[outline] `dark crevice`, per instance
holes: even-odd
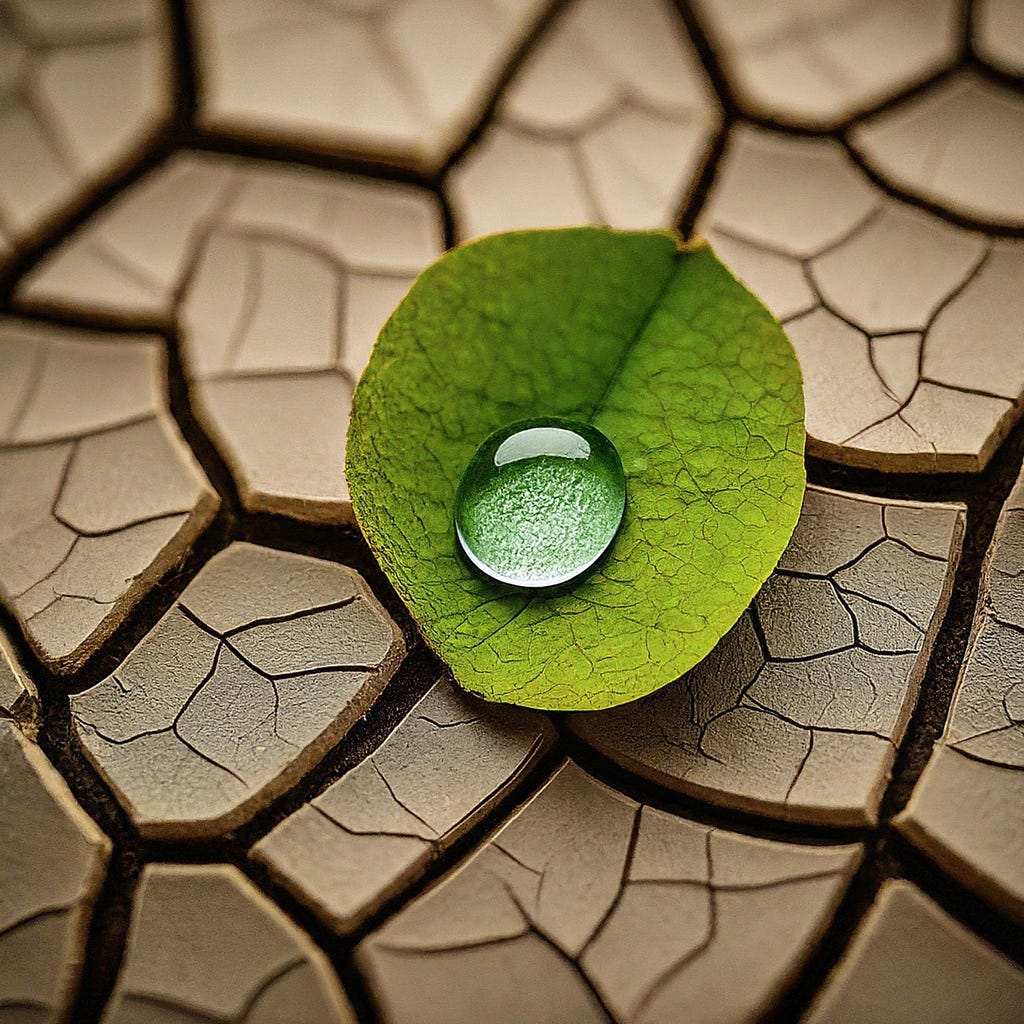
[[[975,0],[961,0],[958,13],[959,19],[958,63],[962,64],[969,60],[973,52],[973,40],[974,20],[976,7]]]
[[[943,873],[898,834],[887,829],[871,838],[865,859],[854,876],[823,939],[805,964],[800,976],[764,1018],[761,1024],[787,1024],[801,1019],[832,971],[842,959],[859,924],[875,900],[882,885],[892,879],[905,879],[916,885],[952,917],[1019,965],[1024,966],[1024,926],[1010,922],[996,914],[974,894]]]
[[[301,523],[279,515],[247,513],[239,522],[238,539],[264,546],[319,558],[345,565],[357,571],[367,583],[376,598],[400,628],[410,650],[419,642],[419,634],[409,612],[378,564],[366,541],[355,527],[344,525]],[[435,679],[441,674],[441,663],[435,659]]]
[[[638,802],[686,819],[718,829],[765,839],[817,846],[846,844],[864,841],[871,833],[869,827],[836,826],[783,820],[758,813],[723,807],[691,795],[682,793],[642,778],[627,770],[577,737],[556,717],[562,748],[580,767],[611,788]]]
[[[70,1024],[97,1024],[113,990],[123,958],[132,909],[132,905],[142,866],[138,854],[123,843],[116,843],[107,877],[95,905],[88,934],[83,961],[84,965],[80,989],[70,1019]]]
[[[87,936],[80,990],[70,1019],[73,1024],[96,1024],[115,982],[122,958],[131,911],[132,899],[142,865],[138,835],[127,814],[85,758],[71,727],[68,699],[63,681],[42,669],[17,631],[11,631],[9,622],[0,622],[19,648],[19,656],[39,690],[42,701],[42,719],[38,742],[43,752],[64,778],[77,800],[114,844],[106,877],[95,904]]]
[[[936,638],[928,666],[922,682],[919,699],[897,756],[882,808],[883,821],[903,808],[943,729],[972,626],[982,564],[1002,507],[1019,473],[1024,455],[1024,423],[1018,423],[993,457],[983,473],[933,477],[925,474],[888,475],[831,464],[817,459],[808,459],[808,482],[845,491],[893,499],[963,502],[967,507],[966,529],[948,610]]]
[[[690,40],[708,77],[728,120],[733,120],[741,115],[740,106],[711,35],[705,28],[691,0],[672,0],[684,24]]]
[[[343,935],[337,934],[274,879],[264,866],[243,856],[237,861],[249,877],[296,921],[326,953],[346,988],[361,1024],[376,1024],[380,1019],[367,982],[356,966],[354,956],[355,949],[361,941],[434,885],[475,851],[546,783],[560,764],[563,756],[553,748],[536,762],[500,800],[470,829],[446,850],[436,856],[416,880],[406,885],[398,895],[387,901],[355,929]],[[235,843],[233,851],[246,850]]]
[[[762,1019],[762,1024],[788,1024],[800,1020],[827,977],[845,952],[854,931],[874,900],[882,881],[898,873],[898,865],[888,854],[880,835],[873,835],[867,844],[864,859],[852,879],[822,939],[803,966],[797,981],[786,990],[776,1004]]]
[[[892,781],[886,792],[882,807],[883,820],[892,817],[904,807],[944,727],[972,627],[983,563],[1002,507],[1020,471],[1024,432],[1017,428],[1010,444],[1005,444],[993,460],[985,477],[987,485],[966,498],[968,507],[962,551],[945,620],[936,638],[918,702],[894,764]]]
[[[69,310],[57,307],[49,308],[43,303],[20,304],[12,299],[6,310],[7,314],[19,320],[36,325],[56,327],[71,331],[100,332],[123,336],[166,334],[163,318],[156,318],[145,315],[133,316],[129,319],[116,314],[89,310]]]
[[[52,680],[52,689],[65,695],[83,691],[107,676],[125,659],[170,607],[187,585],[210,558],[231,541],[231,523],[222,511],[190,546],[185,556],[169,568],[159,580],[133,605],[125,618],[99,646],[73,671],[66,673],[45,670],[33,652],[31,662],[26,666],[37,683],[41,677]]]
[[[7,265],[0,265],[0,306],[39,315],[55,323],[88,326],[100,329],[156,329],[170,327],[164,316],[110,314],[89,310],[69,312],[63,305],[35,300],[19,303],[13,295],[17,285],[41,260],[77,231],[88,220],[178,151],[187,150],[297,166],[380,181],[388,181],[420,188],[432,195],[438,205],[446,247],[455,243],[454,218],[444,189],[442,173],[429,174],[332,150],[321,152],[284,143],[234,137],[201,129],[186,123],[170,123],[141,157],[127,169],[95,190],[78,206],[64,215],[52,230],[41,229],[35,240],[21,246]]]
[[[436,194],[440,207],[442,222],[444,247],[447,251],[457,245],[460,239],[456,216],[447,195],[444,182],[437,186],[438,190]]]
[[[92,327],[122,333],[155,329],[167,346],[169,410],[224,505],[211,526],[133,609],[125,621],[76,673],[62,677],[43,668],[8,611],[0,609],[0,622],[41,694],[40,746],[67,781],[79,802],[114,842],[110,868],[89,929],[82,985],[72,1016],[73,1024],[95,1024],[100,1018],[121,963],[134,891],[143,862],[235,863],[308,932],[329,957],[364,1024],[379,1020],[369,990],[352,957],[355,945],[463,861],[538,790],[568,754],[599,779],[641,803],[733,832],[816,845],[866,841],[867,852],[822,942],[767,1019],[777,1024],[798,1019],[848,946],[850,937],[886,878],[909,877],[957,919],[1019,963],[1024,962],[1024,932],[945,874],[884,823],[881,830],[796,824],[725,809],[641,780],[582,743],[559,720],[560,740],[472,829],[435,860],[422,878],[406,887],[350,936],[336,935],[246,856],[250,845],[374,751],[443,672],[442,664],[420,639],[405,607],[380,570],[367,544],[353,527],[306,524],[244,511],[229,468],[194,415],[175,334],[170,323],[55,310],[44,318],[59,325]],[[356,568],[401,628],[410,653],[371,709],[310,772],[243,826],[214,840],[176,842],[143,840],[122,807],[85,756],[72,729],[68,697],[105,678],[132,651],[211,556],[236,538],[328,559]],[[542,37],[569,6],[568,0],[553,2],[507,64],[470,132],[437,172],[428,173],[355,154],[235,136],[195,126],[200,87],[186,0],[169,0],[176,84],[173,114],[136,155],[39,230],[0,271],[0,308],[11,309],[13,287],[31,268],[117,196],[181,148],[296,164],[418,186],[432,193],[440,203],[447,246],[456,241],[456,225],[444,188],[449,170],[484,136],[502,96]],[[919,701],[898,754],[882,809],[885,823],[903,807],[944,725],[970,632],[982,564],[1001,506],[1018,472],[1024,450],[1024,425],[1018,423],[982,474],[886,474],[808,458],[809,480],[815,484],[882,497],[967,503],[967,533],[950,605],[923,681]],[[1009,237],[1024,237],[1024,229],[984,224],[898,190],[870,168],[848,142],[851,125],[904,103],[956,72],[946,68],[828,131],[808,130],[744,114],[713,43],[688,0],[674,2],[725,113],[681,212],[678,227],[690,235],[712,186],[733,124],[743,121],[789,135],[840,138],[855,165],[885,194],[963,227]],[[963,66],[1013,89],[1024,90],[1024,79],[988,66],[973,50],[965,22]]]
[[[966,531],[950,602],[921,685],[920,695],[897,755],[881,808],[882,830],[871,837],[865,862],[855,876],[822,943],[804,965],[797,980],[765,1020],[777,1024],[799,1019],[848,947],[856,927],[887,878],[908,878],[951,914],[1017,962],[1024,963],[1024,929],[1007,921],[977,896],[941,872],[887,823],[904,807],[943,730],[971,631],[982,566],[1000,511],[1020,471],[1024,446],[1024,424],[1018,424],[982,474],[937,478],[924,475],[889,476],[808,459],[809,482],[844,490],[925,501],[961,501],[968,505]]]
[[[1004,238],[1024,238],[1024,227],[990,222],[960,214],[954,210],[902,189],[877,172],[861,155],[849,140],[849,129],[821,131],[797,128],[752,115],[727,115],[723,133],[738,125],[747,124],[762,131],[794,138],[831,139],[842,145],[848,158],[859,171],[866,176],[881,193],[897,202],[924,210],[938,219],[964,229]],[[694,188],[694,197],[700,195],[703,179],[709,169],[705,167]],[[688,206],[684,213],[693,222],[701,211]],[[714,181],[710,180],[703,186],[704,196],[709,192]],[[716,170],[723,154],[719,152],[715,159]],[[952,72],[942,72],[943,78]],[[727,144],[722,141],[721,145],[724,150]]]
[[[22,277],[50,252],[119,194],[140,180],[144,175],[164,161],[176,147],[173,129],[169,125],[158,133],[137,159],[124,165],[119,172],[107,177],[102,184],[90,190],[70,205],[53,215],[49,221],[39,226],[28,239],[21,242],[6,263],[0,263],[0,309],[10,309],[13,290]]]
[[[230,156],[301,165],[313,169],[328,172],[338,172],[408,185],[417,185],[439,193],[438,175],[384,161],[376,160],[354,152],[345,152],[334,146],[322,150],[280,141],[244,136],[237,137],[225,132],[194,127],[186,131],[180,147]]]
[[[682,207],[676,227],[684,239],[690,239],[694,234],[697,221],[709,197],[716,178],[719,166],[728,146],[729,122],[724,122],[722,126],[711,139],[699,173]]]
[[[722,59],[690,0],[674,0],[725,114],[725,130],[740,122],[785,135],[809,138],[836,139],[842,142],[852,162],[885,194],[897,200],[922,209],[945,221],[970,230],[979,230],[995,236],[1015,238],[1024,237],[1024,227],[993,223],[964,215],[902,189],[874,170],[849,142],[850,131],[856,125],[892,110],[925,93],[966,67],[972,67],[988,77],[1014,88],[1023,88],[1024,79],[1002,73],[969,55],[924,77],[873,105],[864,107],[853,115],[825,127],[809,127],[761,115],[747,108],[737,96],[722,65]],[[689,232],[699,211],[699,203],[697,210],[686,209],[682,223],[685,235]],[[968,25],[966,17],[962,30],[962,50],[967,51]],[[699,180],[694,192],[699,196]]]
[[[962,66],[958,62],[943,67],[918,79],[877,103],[864,107],[851,116],[833,125],[826,131],[819,133],[825,135],[843,135],[850,131],[856,124],[876,118],[904,105],[927,93],[940,84],[954,77]]]
[[[734,88],[724,64],[727,59],[716,47],[713,32],[706,28],[691,0],[673,0],[686,25],[705,70],[724,108],[732,120],[745,120],[758,126],[791,135],[815,138],[825,138],[843,134],[854,124],[883,113],[925,92],[957,71],[961,64],[962,58],[924,75],[888,94],[884,99],[863,105],[852,114],[819,126],[809,126],[783,118],[773,118],[759,113],[746,104],[739,90]]]
[[[183,840],[143,840],[146,860],[178,860],[185,856],[189,861],[212,862],[231,860],[236,849],[247,850],[272,829],[373,753],[387,737],[401,719],[435,682],[438,676],[437,660],[420,644],[406,658],[381,695],[362,718],[296,784],[258,810],[244,825],[209,839]]]
[[[963,59],[964,65],[1000,84],[1024,93],[1024,72],[1014,73],[993,65],[980,55],[974,42],[975,24],[981,4],[985,0],[964,0],[963,5],[964,16]]]
[[[93,1024],[98,1021],[115,983],[123,954],[133,895],[143,864],[156,862],[235,863],[247,869],[246,854],[252,844],[340,776],[371,754],[437,679],[442,669],[434,656],[420,643],[412,649],[380,698],[368,712],[316,766],[282,796],[267,805],[242,827],[211,840],[169,842],[143,839],[120,803],[89,762],[74,733],[67,694],[69,680],[47,672],[29,649],[8,612],[1,611],[0,624],[11,637],[18,657],[38,686],[43,706],[39,745],[67,782],[78,802],[114,843],[108,875],[98,897],[88,936],[81,991],[71,1019],[74,1024]],[[332,957],[351,995],[356,995],[351,985],[355,977],[345,957]],[[123,655],[135,647],[136,640],[126,640]],[[116,663],[123,654],[106,654]]]
[[[877,188],[898,201],[921,209],[944,221],[968,230],[981,231],[996,237],[1017,238],[1024,238],[1024,226],[993,223],[960,214],[954,210],[899,188],[872,167],[850,141],[849,134],[845,133],[839,137],[845,148],[849,159]]]
[[[739,106],[728,77],[722,66],[719,55],[710,36],[705,30],[690,0],[668,0],[676,10],[714,92],[722,115],[721,125],[710,140],[703,161],[687,196],[681,206],[677,228],[684,239],[692,238],[698,220],[709,197],[721,162],[726,152],[731,128],[741,117]]]
[[[222,504],[220,514],[228,522],[228,534],[237,534],[237,524],[244,512],[236,484],[226,463],[215,445],[201,425],[195,413],[182,360],[180,342],[176,333],[161,332],[164,341],[167,366],[167,401],[170,412],[178,428],[209,481],[220,497]]]
[[[174,120],[176,125],[185,129],[193,123],[198,101],[198,70],[191,27],[187,10],[188,0],[168,0],[167,9],[170,23],[175,86],[175,103]]]
[[[463,137],[461,142],[446,159],[437,176],[438,180],[442,180],[449,170],[462,159],[469,150],[475,146],[491,123],[500,100],[546,33],[572,5],[572,0],[550,0],[548,6],[519,44],[491,88],[472,127]]]
[[[888,844],[900,865],[901,877],[908,879],[925,892],[951,916],[1002,953],[1007,958],[1024,968],[1024,924],[1011,921],[994,912],[990,905],[954,878],[946,874],[894,829],[888,837]]]
[[[964,66],[995,83],[1009,89],[1024,93],[1024,73],[1015,73],[992,64],[972,50],[971,54],[965,60]]]

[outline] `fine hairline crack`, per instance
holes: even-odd
[[[177,77],[176,92],[180,109],[164,137],[150,140],[146,150],[132,166],[99,190],[84,210],[90,212],[136,180],[144,168],[153,163],[156,156],[169,150],[218,142],[216,133],[206,132],[201,136],[194,125],[193,68],[177,64]],[[16,260],[13,275],[3,275],[0,291],[8,295],[12,287],[41,256],[50,251],[77,226],[83,215],[81,210],[46,233],[39,244],[30,250],[30,258]],[[721,103],[727,112],[727,124],[722,134],[726,134],[730,125],[735,123],[734,106],[726,82],[706,41],[698,38],[698,51]],[[327,163],[350,173],[353,166],[344,158],[333,160],[320,154],[306,154],[294,148],[281,147],[280,154],[292,161],[307,162],[310,166],[322,167]],[[92,816],[110,822],[112,801],[109,794],[101,793],[90,797],[78,794]],[[104,993],[93,993],[93,1000],[80,1001],[74,1016],[75,1021],[89,1022],[97,1020],[102,1009]],[[66,705],[62,708],[55,705],[53,695],[57,691],[50,686],[44,694],[50,722],[66,717]],[[1003,446],[1003,452],[1012,447],[1014,451],[1010,461],[1019,465],[1021,431],[1019,423]],[[977,481],[985,485],[1006,477],[1006,467],[997,468],[994,460],[984,474],[978,474]],[[88,777],[91,771],[78,752],[71,748],[62,759],[64,763],[76,765],[78,770]],[[357,1005],[359,1020],[367,1022],[377,1019],[376,1009],[364,1001]],[[223,147],[240,154],[247,153],[250,145],[232,137],[224,140]],[[677,0],[692,35],[697,20],[685,0]],[[900,194],[884,181],[880,186],[889,194],[929,209],[929,204]],[[934,702],[935,694],[923,686],[918,708],[923,708]],[[253,156],[266,156],[274,147],[268,144],[254,145],[250,146]],[[929,484],[934,494],[944,497],[951,496],[943,492],[943,479],[937,479]],[[244,513],[240,520],[231,525],[231,531],[241,532],[243,525],[256,519]],[[182,6],[177,0],[172,5],[178,24],[188,26],[182,12]],[[538,42],[539,35],[528,41],[518,58],[519,64]],[[49,675],[36,665],[29,651],[27,659],[33,667],[36,678],[50,679]],[[903,478],[900,474],[886,479],[884,486],[899,488]],[[283,536],[291,536],[296,528],[281,521],[277,526]],[[478,136],[493,117],[493,107],[474,131]],[[194,451],[195,431],[182,430]],[[933,209],[938,215],[957,224],[957,219],[940,210]],[[373,168],[371,177],[386,178],[385,170]],[[123,847],[124,839],[112,828],[118,847]],[[807,830],[808,836],[819,837],[819,830],[811,828]],[[824,976],[820,964],[814,975],[815,980]],[[975,528],[971,533],[983,536],[986,530]],[[644,785],[631,777],[630,786]],[[849,928],[854,921],[843,921],[843,928]],[[186,843],[180,848],[183,855],[187,853],[188,847]],[[439,176],[432,180],[434,188],[438,188]],[[191,57],[191,45],[182,50]],[[543,27],[547,28],[551,20],[548,16]],[[770,829],[773,823],[766,820],[765,826]],[[88,321],[84,326],[94,326],[94,321]],[[854,153],[855,164],[861,165]],[[453,161],[462,155],[457,152]],[[96,811],[91,809],[97,800]],[[362,173],[372,169],[364,167]]]

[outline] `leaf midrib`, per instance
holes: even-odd
[[[589,412],[585,414],[585,421],[591,424],[602,408],[612,387],[622,375],[622,371],[635,348],[652,321],[669,289],[676,279],[682,258],[689,253],[678,248],[672,255],[672,266],[664,281],[653,298],[631,337],[627,339],[616,363],[611,372],[601,393],[592,404]]]
[[[613,368],[602,392],[592,404],[590,410],[585,416],[586,422],[593,423],[614,383],[618,380],[627,361],[646,331],[669,289],[675,281],[683,258],[689,254],[688,250],[677,248],[671,256],[671,268],[630,337],[626,340],[616,364]],[[555,596],[551,594],[509,594],[508,597],[522,601],[519,607],[502,623],[496,627],[482,640],[477,642],[474,647],[492,639],[522,615],[538,600]],[[453,627],[445,634],[443,642],[448,642],[453,634],[466,624],[485,602],[481,602],[465,615],[457,626]]]

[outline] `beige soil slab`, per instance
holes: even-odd
[[[0,883],[0,1019],[13,1022],[55,1022],[65,1020],[78,985],[93,905],[102,885],[111,848],[108,840],[76,802],[67,785],[35,745],[29,742],[11,721],[0,719]]]
[[[797,530],[777,569],[749,609],[704,662],[682,678],[647,697],[616,709],[570,716],[570,726],[582,739],[627,769],[663,785],[733,808],[789,819],[830,824],[873,823],[896,751],[917,698],[919,685],[950,594],[964,528],[963,506],[886,501],[809,487]]]
[[[38,694],[35,685],[23,668],[6,634],[0,628],[0,719],[11,719],[31,739],[35,739],[38,730],[40,709]]]
[[[126,0],[117,4],[96,0],[62,0],[46,4],[27,0],[6,0],[0,7],[0,150],[5,155],[0,166],[0,237],[8,248],[25,240],[79,200],[98,180],[141,150],[170,112],[172,102],[170,33],[164,8],[157,0]]]
[[[602,785],[570,762],[474,856],[361,943],[356,956],[387,1024],[456,1024],[474,1022],[548,1024],[602,1022],[739,1022],[757,1019],[792,978],[824,930],[861,856],[860,846],[814,848],[750,838],[697,824],[638,803]]]
[[[930,472],[979,472],[1020,415],[1024,383],[1024,244],[958,228],[924,211],[890,199],[865,178],[836,141],[790,137],[743,126],[733,131],[700,227],[719,255],[783,322],[804,368],[808,444],[812,453],[838,461],[885,471]]]
[[[157,579],[188,553],[192,543],[214,515],[219,502],[167,411],[164,395],[164,354],[159,340],[135,336],[95,334],[5,320],[0,325],[0,473],[0,592],[42,660],[58,671],[71,671],[95,650]]]
[[[746,112],[781,123],[812,128],[831,128],[894,96],[905,89],[956,62],[960,45],[962,13],[958,0],[776,0],[770,4],[744,0],[696,0],[697,14],[709,33],[726,74]]]
[[[854,127],[850,141],[870,167],[897,188],[962,216],[982,223],[1015,228],[1024,227],[1024,174],[1020,173],[1024,157],[1024,94],[965,70],[900,105]]]
[[[845,956],[826,983],[805,1020],[805,1024],[867,1024],[879,1021],[898,1021],[903,1024],[1018,1024],[1024,1002],[1024,972],[958,923],[908,881],[890,881],[884,884],[875,902],[860,925]]]
[[[68,312],[79,311],[171,326],[179,300],[217,236],[244,242],[263,239],[316,256],[356,277],[412,278],[444,249],[440,208],[431,194],[420,188],[269,162],[181,150],[118,196],[43,259],[19,284],[16,298],[25,305]],[[244,295],[245,275],[232,279],[218,321],[229,333],[240,303],[254,304],[257,294]],[[215,348],[222,355],[229,342],[227,333]]]
[[[73,723],[88,756],[112,786],[145,836],[180,837],[217,834],[241,823],[302,776],[355,723],[381,691],[405,653],[401,634],[354,569],[315,559],[237,542],[211,559],[144,640],[109,678],[70,699]]]
[[[238,134],[287,141],[333,151],[354,152],[431,171],[439,167],[479,120],[510,58],[551,3],[547,0],[344,0],[311,4],[302,0],[201,0],[192,6],[202,87],[199,117],[206,126]]]
[[[268,867],[277,879],[336,931],[350,931],[425,871],[430,862],[471,827],[512,788],[550,746],[554,733],[546,718],[523,709],[485,703],[465,693],[452,682],[444,678],[432,688],[374,754],[280,824],[253,848],[251,857]]]
[[[248,1024],[354,1024],[355,1017],[323,952],[233,866],[152,864],[144,868],[136,895],[124,958],[112,997],[102,1018],[103,1024],[154,1024],[165,1021],[226,1021]]]
[[[443,252],[443,231],[437,201],[424,190],[279,165],[187,153],[177,155],[106,209],[29,275],[19,294],[29,306],[75,308],[165,324],[176,317],[195,411],[233,472],[244,504],[251,511],[280,513],[312,521],[351,520],[351,507],[344,472],[345,443],[352,393],[380,329],[420,270]]]
[[[946,729],[898,822],[907,835],[945,868],[1017,919],[1024,921],[1024,689],[1020,667],[1024,662],[1024,590],[1021,579],[1024,568],[1024,475],[1012,491],[996,527],[980,587],[973,634],[952,703]]]
[[[676,11],[667,0],[583,0],[557,17],[502,97],[494,122],[449,176],[459,233],[464,237],[522,228],[601,223],[620,228],[671,227],[677,222],[680,208],[720,122],[719,108]]]
[[[972,39],[975,52],[987,63],[1009,74],[1019,76],[1024,75],[1024,5],[1017,0],[979,0],[972,7]]]

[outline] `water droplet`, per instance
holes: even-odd
[[[621,461],[613,444],[593,426],[557,418],[539,418],[512,423],[489,436],[476,451],[464,473],[456,495],[455,522],[456,535],[468,560],[482,573],[499,582],[525,588],[553,587],[573,580],[593,566],[610,546],[622,522],[627,491]]]

